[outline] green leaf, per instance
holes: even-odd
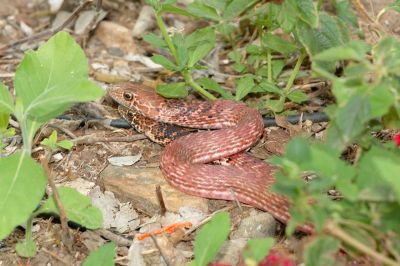
[[[156,35],[152,33],[151,33],[143,36],[143,40],[155,47],[158,48],[166,48],[167,46],[166,42],[163,39]]]
[[[216,39],[215,32],[211,27],[207,27],[202,29],[194,31],[194,32],[185,38],[186,46],[189,52],[189,56],[188,67],[192,67],[200,60],[207,56],[210,51],[214,48]]]
[[[400,172],[400,160],[395,161],[393,157],[389,158],[385,157],[387,158],[380,158],[379,160],[375,160],[372,162],[374,166],[380,174],[381,178],[386,181],[388,185],[392,188],[397,198],[397,202],[400,203],[400,180],[398,176]]]
[[[264,101],[264,105],[266,109],[267,108],[273,111],[274,112],[279,113],[283,111],[284,105],[285,97],[280,97],[279,100],[268,100]]]
[[[295,90],[291,92],[287,95],[287,99],[288,98],[293,102],[300,104],[308,100],[308,96],[306,94],[299,90]]]
[[[179,69],[180,68],[164,56],[163,55],[155,54],[157,55],[153,55],[151,58],[153,62],[161,65],[167,69],[173,71],[178,71]]]
[[[271,33],[267,33],[262,36],[262,39],[263,45],[277,52],[279,52],[285,55],[287,55],[293,52],[297,49],[297,46]]]
[[[47,181],[47,178],[42,168],[31,158],[24,152],[17,152],[12,155],[4,158],[0,158],[0,167],[1,171],[0,186],[0,239],[3,239],[9,235],[15,227],[27,221],[39,203],[44,194]]]
[[[278,7],[278,13],[277,18],[276,18],[278,23],[286,33],[288,33],[292,31],[298,21],[298,16],[294,15],[293,14],[297,14],[299,12],[297,6],[297,0],[286,0],[280,5],[273,5]],[[293,15],[289,15],[287,14],[291,14]]]
[[[370,49],[369,45],[364,42],[360,41],[352,41],[352,42],[325,50],[315,55],[314,60],[324,61],[328,61],[333,62],[341,60],[353,60],[364,61],[367,53]]]
[[[332,147],[339,149],[343,149],[355,139],[364,129],[365,124],[370,118],[370,106],[368,101],[366,97],[362,97],[358,95],[353,95],[348,101],[348,102],[336,111],[335,116],[332,120],[329,128],[328,129],[327,143]]]
[[[334,255],[338,250],[340,246],[340,242],[332,237],[327,236],[321,237],[316,239],[308,248],[305,253],[306,265],[309,266],[315,266],[324,265],[329,266],[334,265],[335,261],[334,259]]]
[[[234,18],[242,13],[258,1],[256,0],[234,0],[230,2],[224,11],[224,15],[223,16],[225,20],[230,20]]]
[[[273,245],[274,243],[274,239],[272,238],[264,238],[262,239],[250,239],[247,244],[247,248],[243,251],[243,255],[245,259],[246,262],[250,261],[254,263],[253,265],[256,265],[261,261],[267,256],[269,251]],[[251,265],[248,263],[246,263],[246,265]]]
[[[101,227],[103,223],[103,219],[101,211],[96,207],[92,205],[90,198],[81,194],[74,189],[66,187],[60,187],[56,190],[58,190],[61,202],[64,209],[66,213],[68,220],[72,221],[86,228],[91,229],[96,229]],[[40,208],[36,213],[38,214],[45,213],[53,213],[59,215],[59,212],[52,195]]]
[[[13,102],[11,95],[7,87],[0,81],[0,113],[10,114],[13,113],[14,109]]]
[[[15,248],[18,255],[25,258],[34,257],[36,254],[37,248],[36,243],[32,240],[28,240],[28,242],[25,238],[22,242],[17,243]]]
[[[179,33],[176,33],[173,37],[172,39],[173,43],[176,48],[177,52],[177,56],[179,63],[179,69],[184,69],[189,60],[187,47],[186,47],[183,35]]]
[[[283,91],[276,86],[272,83],[266,80],[263,80],[261,83],[256,86],[258,92],[259,90],[261,91],[274,93],[278,95],[283,96]]]
[[[57,135],[57,131],[55,130],[54,129],[49,137],[50,138],[46,138],[41,141],[41,144],[46,146],[50,148],[50,150],[54,150],[56,149]]]
[[[255,84],[254,85],[254,81],[253,77],[249,76],[248,76],[234,80],[236,81],[236,91],[235,100],[238,101],[239,101],[244,98],[247,94],[251,92]]]
[[[16,71],[14,83],[17,97],[21,99],[24,110],[24,117],[29,115],[33,120],[46,121],[49,119],[61,114],[73,104],[77,102],[82,102],[97,99],[103,95],[104,91],[92,82],[88,80],[88,64],[83,51],[70,35],[65,32],[60,32],[51,38],[35,52],[28,51]]]
[[[317,10],[312,0],[297,0],[297,6],[299,11],[297,15],[312,28],[316,28],[318,25],[318,19],[319,19]]]
[[[297,137],[293,139],[288,143],[286,148],[285,157],[292,161],[297,163],[300,164],[308,161],[311,159],[310,146],[309,142],[302,138]]]
[[[194,251],[196,266],[205,266],[213,260],[227,238],[229,234],[230,228],[230,223],[229,214],[225,212],[221,212],[216,214],[215,214],[211,220],[201,228],[195,238]]]
[[[188,94],[188,92],[186,88],[186,84],[183,82],[179,82],[177,83],[161,84],[156,86],[156,92],[162,96],[168,98],[183,98],[187,96]]]
[[[177,14],[189,17],[194,17],[194,15],[193,14],[189,12],[184,9],[178,7],[171,4],[163,4],[159,12],[160,14],[163,13],[167,13],[165,12]]]
[[[204,89],[213,91],[219,93],[224,99],[228,99],[233,100],[234,98],[234,97],[230,91],[227,91],[222,88],[216,81],[209,78],[204,77],[197,80],[195,81],[200,85],[204,88]]]
[[[72,145],[74,145],[72,141],[68,140],[63,140],[58,142],[57,141],[57,146],[58,146],[64,149],[69,150],[74,146]]]
[[[187,6],[188,11],[198,17],[208,19],[215,21],[219,21],[223,19],[219,16],[215,8],[213,7],[200,2],[195,1]]]
[[[114,242],[110,242],[101,246],[101,247],[94,251],[92,251],[83,263],[83,266],[111,266],[115,265],[114,258],[115,260],[116,252],[116,246]]]

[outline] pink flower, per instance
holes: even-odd
[[[284,254],[282,254],[274,250],[272,250],[269,254],[269,255],[264,258],[264,260],[259,263],[259,266],[295,266],[295,265],[294,261],[290,258],[289,257],[285,257]]]

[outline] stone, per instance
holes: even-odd
[[[244,218],[240,223],[237,230],[232,233],[231,239],[236,239],[245,238],[249,239],[254,238],[258,238],[271,237],[275,236],[276,229],[278,224],[276,220],[275,220],[273,216],[266,212],[261,212],[256,210],[252,210],[249,217]]]
[[[158,168],[147,168],[123,167],[119,167],[110,165],[100,174],[100,179],[103,187],[107,190],[115,193],[116,196],[122,200],[127,200],[131,201],[133,206],[149,215],[153,215],[159,212],[159,207],[155,191],[157,185],[160,185],[167,211],[178,212],[179,208],[184,206],[194,208],[206,213],[208,212],[208,204],[206,199],[192,196],[183,193],[170,186],[166,181]]]
[[[123,26],[113,22],[107,21],[102,21],[97,28],[95,34],[103,43],[108,49],[113,48],[117,48],[123,50],[127,54],[137,54],[138,52],[137,47],[132,37],[129,29]]]

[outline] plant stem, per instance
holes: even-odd
[[[296,64],[292,72],[290,77],[289,78],[285,88],[284,87],[284,92],[287,94],[289,94],[289,91],[292,86],[297,75],[300,69],[302,63],[305,57],[305,52],[303,51],[301,51],[296,63]]]
[[[155,15],[156,16],[156,20],[164,39],[166,42],[169,49],[175,60],[175,62],[178,66],[180,65],[180,61],[177,55],[177,52],[175,47],[169,35],[168,34],[165,24],[162,19],[160,14],[157,11]],[[183,70],[182,74],[185,80],[186,84],[192,87],[204,96],[210,100],[214,100],[217,98],[211,94],[194,81],[189,70]]]
[[[268,81],[271,82],[272,82],[272,58],[271,49],[267,48],[267,63],[268,77]]]
[[[210,100],[216,100],[217,98],[204,89],[198,84],[194,81],[189,71],[187,70],[182,73],[185,80],[188,85],[192,87],[200,93],[206,97]]]
[[[328,222],[324,228],[327,233],[337,238],[351,246],[371,257],[378,261],[390,266],[397,266],[400,264],[395,261],[377,252],[364,244],[364,243],[360,242],[349,235],[335,224],[334,222]]]
[[[25,238],[26,243],[28,243],[32,241],[32,230],[33,220],[33,216],[31,215],[28,219],[26,223]]]
[[[175,60],[176,65],[180,65],[179,59],[177,55],[176,49],[169,35],[168,34],[165,24],[162,19],[160,14],[157,11],[155,14],[156,20],[164,39],[166,42],[169,49]]]

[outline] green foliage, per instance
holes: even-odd
[[[82,266],[111,266],[115,265],[114,260],[116,253],[116,246],[114,242],[110,242],[110,243],[105,244],[96,250],[91,252],[84,262]]]
[[[101,211],[96,207],[92,205],[90,198],[81,194],[74,189],[66,187],[60,187],[56,190],[58,190],[60,197],[61,202],[65,211],[68,220],[72,221],[89,229],[96,229],[101,227],[103,222]],[[57,207],[54,200],[54,196],[52,196],[35,212],[35,216],[36,215],[44,213],[48,213],[59,214]]]
[[[230,223],[229,214],[225,212],[221,212],[214,215],[214,216],[210,221],[201,228],[197,234],[195,241],[194,250],[195,260],[189,265],[198,266],[205,266],[213,260],[227,238],[229,234],[230,228]]]
[[[0,186],[0,239],[3,239],[11,233],[15,227],[27,221],[30,216],[37,206],[44,194],[47,178],[43,170],[38,163],[37,163],[23,151],[0,159],[0,167],[1,171]]]
[[[245,258],[245,263],[250,266],[253,265],[258,265],[258,263],[264,259],[269,252],[275,241],[271,238],[264,238],[262,239],[252,239],[248,241],[247,248],[245,249],[243,253],[243,257]]]
[[[322,237],[316,239],[308,248],[306,252],[306,266],[313,266],[324,265],[328,266],[335,265],[335,261],[333,260],[333,256],[338,250],[340,245],[339,241],[331,237]]]
[[[88,79],[88,67],[86,58],[82,50],[69,34],[65,32],[59,32],[36,51],[28,51],[18,67],[15,75],[14,86],[16,93],[16,99],[14,103],[8,89],[0,82],[0,139],[14,134],[13,130],[7,129],[9,115],[12,114],[18,119],[24,144],[23,150],[4,158],[0,158],[0,167],[2,171],[0,182],[0,239],[7,237],[15,227],[26,222],[27,226],[25,240],[17,245],[16,249],[19,255],[26,257],[33,256],[36,251],[36,246],[31,237],[32,217],[45,211],[58,212],[51,197],[40,210],[34,213],[44,194],[47,182],[47,178],[41,166],[30,157],[32,142],[36,132],[44,123],[67,110],[72,104],[96,99],[103,95],[104,91]],[[101,226],[102,218],[99,210],[91,205],[88,199],[72,189],[60,188],[61,199],[65,206],[68,218],[79,223],[88,228],[97,228]],[[52,150],[58,147],[68,149],[72,148],[72,143],[66,140],[58,142],[55,130],[51,136],[42,142]]]
[[[57,141],[57,131],[53,130],[49,138],[46,138],[41,141],[41,144],[46,146],[51,150],[56,150],[58,147],[69,150],[73,147],[73,143],[71,141],[67,140]]]

